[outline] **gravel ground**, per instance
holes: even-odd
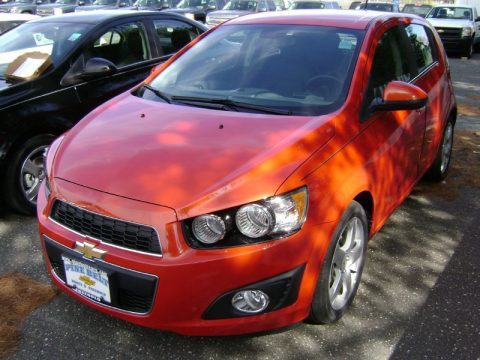
[[[336,325],[318,326],[302,323],[285,330],[274,333],[231,337],[187,337],[139,327],[101,314],[64,295],[59,295],[50,303],[34,311],[23,324],[20,346],[8,359],[94,358],[107,359],[303,359],[416,359],[423,358],[446,359],[480,359],[480,353],[480,288],[479,279],[480,237],[478,229],[480,214],[480,187],[454,189],[455,196],[442,196],[424,190],[430,185],[421,183],[376,236],[370,242],[365,270],[356,300],[347,314]],[[35,220],[4,212],[0,214],[0,273],[18,271],[44,283],[50,282],[43,264]],[[480,116],[474,113],[480,102],[474,95],[480,94],[480,54],[476,54],[472,60],[451,59],[452,75],[459,102],[468,106],[470,116],[460,114],[457,129],[480,130]],[[447,179],[444,188],[447,193],[451,190]]]

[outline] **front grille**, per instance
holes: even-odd
[[[90,212],[64,202],[57,199],[52,208],[50,216],[53,220],[69,229],[86,236],[108,243],[134,250],[158,254],[161,254],[159,239],[156,232],[153,228],[146,226],[111,218]]]
[[[462,28],[452,28],[440,27],[436,27],[436,29],[439,35],[442,40],[457,40],[461,38],[462,30]]]
[[[40,9],[42,10],[37,10],[37,15],[44,16],[53,15],[54,13],[53,9],[49,10]]]

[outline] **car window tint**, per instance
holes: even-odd
[[[111,29],[103,34],[97,39],[92,44],[85,54],[86,60],[90,58],[97,57],[107,59],[119,67],[125,66],[150,59],[150,54],[146,39],[145,31],[143,27],[140,23],[127,23]]]
[[[184,46],[199,35],[198,30],[191,24],[175,20],[154,20],[154,25],[159,41],[161,49],[164,55],[175,53]]]
[[[367,93],[367,104],[370,104],[373,99],[382,96],[385,86],[390,82],[396,80],[408,82],[415,77],[418,72],[416,65],[412,61],[411,47],[407,39],[405,39],[405,31],[399,27],[394,27],[385,32],[381,37],[377,45],[370,73],[370,78]]]
[[[420,72],[421,72],[434,62],[434,54],[429,36],[427,34],[426,29],[422,25],[414,24],[410,24],[405,28],[414,50],[416,62]]]

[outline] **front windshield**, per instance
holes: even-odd
[[[443,6],[439,7],[433,8],[427,16],[427,18],[450,19],[464,19],[473,20],[471,9],[462,7],[455,7]]]
[[[213,99],[226,99],[234,101],[302,115],[316,115],[328,113],[338,108],[345,100],[364,33],[360,30],[342,29],[333,27],[265,24],[266,25],[232,25],[219,28],[194,46],[169,66],[152,81],[150,85],[169,97],[197,97]],[[157,99],[152,91],[145,91],[142,96],[149,99]]]
[[[232,0],[227,3],[223,9],[224,10],[230,10],[249,11],[255,11],[257,7],[257,3],[256,1],[248,0]]]
[[[28,55],[33,53],[36,58],[40,57],[45,59],[46,62],[51,62],[54,66],[58,64],[71,49],[78,44],[81,38],[91,29],[93,25],[87,24],[72,23],[68,24],[60,22],[29,22],[21,25],[5,33],[0,36],[0,77],[4,78],[8,65],[15,61],[19,62],[28,58]],[[32,67],[35,62],[30,61],[28,66]],[[41,65],[37,60],[36,64]]]
[[[76,2],[76,0],[58,0],[54,3],[59,4],[75,4]]]
[[[321,9],[325,8],[325,4],[319,1],[296,1],[291,5],[290,10],[301,9]]]
[[[117,0],[95,0],[93,3],[93,5],[116,5]]]
[[[181,9],[187,8],[191,8],[206,9],[208,5],[208,0],[182,0],[177,6],[176,8]]]

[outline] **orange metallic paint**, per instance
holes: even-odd
[[[192,335],[220,335],[253,332],[277,328],[301,321],[308,315],[320,268],[338,219],[352,200],[360,193],[368,193],[373,201],[371,236],[381,227],[391,213],[405,198],[433,161],[446,120],[454,112],[455,102],[444,56],[440,53],[438,62],[411,82],[429,95],[427,109],[375,113],[363,122],[359,117],[375,47],[382,33],[394,24],[416,22],[429,26],[420,18],[370,12],[322,12],[289,14],[277,13],[241,17],[224,24],[279,23],[325,25],[367,29],[346,102],[342,108],[332,114],[316,117],[282,116],[219,111],[145,101],[126,92],[98,108],[68,133],[60,144],[50,171],[52,196],[46,200],[43,185],[38,198],[40,233],[69,248],[83,237],[60,226],[48,218],[53,199],[58,198],[97,213],[152,226],[159,232],[162,250],[162,257],[138,253],[97,242],[98,248],[107,251],[105,262],[158,276],[160,280],[152,311],[146,315],[136,315],[97,304],[73,292],[51,273],[56,284],[70,295],[105,313],[142,325]],[[307,185],[309,201],[306,223],[300,231],[287,238],[254,245],[223,249],[197,250],[187,246],[179,221],[187,218],[236,206]],[[297,301],[292,305],[267,314],[223,320],[202,320],[201,315],[217,297],[230,290],[286,272],[302,264],[306,264]],[[395,84],[389,98],[404,100],[401,84]],[[147,82],[168,66],[169,62],[153,71]]]

